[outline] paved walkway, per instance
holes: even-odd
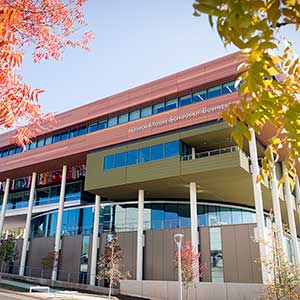
[[[53,289],[50,289],[50,293],[42,292],[35,292],[31,294],[27,293],[6,293],[6,297],[4,297],[4,293],[0,290],[0,300],[23,299],[21,300],[34,299],[55,299],[59,300],[68,299],[91,300],[106,300],[107,296],[94,295],[81,293],[72,291],[65,291]],[[29,291],[30,287],[35,285],[27,283],[15,281],[11,280],[1,279],[0,283],[26,289]],[[117,299],[119,298],[112,297],[112,299]]]

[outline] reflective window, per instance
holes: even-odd
[[[76,128],[77,129],[72,129],[70,132],[70,138],[73,138],[78,136],[78,129]]]
[[[153,105],[153,114],[155,114],[160,113],[165,111],[165,103],[163,102],[158,104]]]
[[[78,133],[79,137],[81,135],[87,134],[87,126],[82,126],[84,127],[81,127],[78,129]]]
[[[223,260],[222,247],[221,228],[219,227],[212,227],[209,229],[210,237],[210,242],[211,262],[211,272],[212,282],[224,282],[223,269]]]
[[[222,224],[232,224],[232,218],[231,209],[227,207],[220,207],[220,220]]]
[[[175,99],[171,99],[173,100],[166,101],[165,110],[169,110],[174,109],[178,107],[178,100],[177,98]]]
[[[45,140],[44,145],[48,145],[52,143],[52,136],[48,136],[50,137],[46,137]]]
[[[23,152],[23,149],[21,147],[17,147],[16,150],[16,154],[19,153]]]
[[[208,89],[207,92],[207,98],[211,98],[216,97],[222,95],[222,87],[220,84],[219,86],[213,87]]]
[[[146,117],[152,115],[152,106],[151,106],[141,109],[141,118]]]
[[[134,111],[130,112],[130,113],[129,117],[130,121],[136,120],[140,118],[140,110],[138,110]]]
[[[171,157],[178,156],[180,153],[180,142],[178,141],[172,141],[174,142],[169,142],[165,144],[165,157]]]
[[[80,260],[80,275],[79,282],[82,284],[87,284],[87,278],[89,254],[90,236],[83,236],[82,239],[82,244]]]
[[[165,221],[164,228],[178,228],[178,213],[177,208],[178,210],[178,205],[176,204],[169,204],[164,207],[165,212]]]
[[[165,217],[164,212],[164,208],[163,204],[152,204],[152,210],[151,219],[152,229],[156,230],[157,229],[163,229],[164,227],[164,221]]]
[[[151,147],[151,158],[152,160],[156,160],[163,159],[164,157],[164,145],[162,144],[158,144],[160,145],[155,145]]]
[[[111,127],[117,125],[118,121],[118,117],[111,117],[113,118],[109,118],[108,121],[108,127]]]
[[[62,133],[61,134],[61,141],[65,140],[69,138],[69,132],[67,131]]]
[[[193,103],[200,102],[206,100],[207,98],[206,90],[203,90],[195,93],[193,93],[193,97],[192,99]]]
[[[101,130],[107,128],[107,121],[106,120],[104,121],[98,122],[98,129]]]
[[[40,147],[44,146],[44,138],[40,138],[42,139],[38,139],[37,143],[37,147]]]
[[[105,156],[104,159],[104,170],[108,170],[114,168],[115,166],[115,155],[113,154],[111,155]]]
[[[15,154],[15,148],[13,148],[9,150],[9,155],[11,155]]]
[[[236,91],[235,86],[235,81],[231,81],[231,82],[224,83],[222,86],[223,95],[224,94],[231,93]]]
[[[119,153],[115,155],[115,162],[116,160],[115,165],[117,167],[122,167],[126,165],[126,152],[121,152],[123,153]]]
[[[146,148],[141,148],[139,151],[140,156],[139,158],[139,162],[142,163],[147,162],[151,160],[151,152],[150,147],[144,147]]]
[[[138,150],[130,150],[132,151],[128,151],[127,156],[127,165],[133,165],[138,163]]]
[[[2,157],[4,157],[8,156],[9,153],[8,150],[4,150],[2,153]]]
[[[92,123],[94,124],[90,124],[88,128],[88,131],[89,133],[94,132],[97,130],[97,123]]]
[[[53,136],[53,141],[51,142],[55,143],[60,141],[60,134],[57,134]]]
[[[207,206],[202,205],[198,205],[197,208],[198,222],[198,226],[207,226],[208,222]]]
[[[232,213],[232,220],[233,224],[242,224],[242,213],[241,209],[237,208],[233,208],[231,209]]]
[[[179,98],[179,107],[182,107],[188,105],[192,103],[192,98],[190,94]]]
[[[119,119],[118,120],[118,124],[120,124],[128,122],[129,118],[129,117],[128,113],[124,113],[126,114],[123,114],[118,117]]]
[[[186,204],[181,204],[179,205],[178,205],[179,227],[180,228],[189,228],[191,226],[190,219],[190,206]],[[200,226],[200,223],[197,225]]]
[[[34,139],[30,145],[29,143],[29,150],[35,149],[37,145],[37,141],[35,140]]]

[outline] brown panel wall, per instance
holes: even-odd
[[[183,241],[190,240],[190,229],[169,229],[167,230],[149,230],[145,232],[144,262],[144,279],[147,280],[169,280],[167,281],[177,280],[177,273],[174,267],[174,261],[176,249],[176,245],[174,241],[174,236],[177,232],[183,234],[185,238]]]
[[[255,226],[254,224],[243,224],[241,225],[230,225],[222,226],[222,241],[224,265],[224,281],[227,282],[254,283],[261,283],[261,274],[259,268],[259,264],[254,261],[259,257],[259,251],[258,244],[253,239],[254,234],[253,230]]]
[[[82,243],[82,235],[77,235],[75,236],[63,236],[62,241],[62,245],[61,256],[62,254],[61,262],[59,268],[58,275],[58,279],[61,280],[75,282],[79,282],[80,262],[81,251]]]
[[[207,227],[200,227],[199,231],[200,235],[200,240],[199,238],[200,243],[201,263],[206,264],[206,269],[204,273],[204,275],[202,279],[205,282],[210,282],[211,280],[211,275],[210,260],[211,262],[210,255],[210,245],[209,228]]]
[[[17,256],[14,262],[13,267],[13,274],[18,274],[20,265],[21,253],[22,253],[23,239],[20,239],[16,240],[16,248]]]
[[[26,271],[26,275],[32,275],[30,276],[40,277],[41,275],[42,270],[41,263],[42,259],[48,255],[48,254],[54,250],[54,240],[53,236],[48,238],[32,238],[30,242],[30,247],[29,252],[27,258]],[[51,274],[52,270],[47,270],[44,274],[45,279],[46,278],[51,278]]]

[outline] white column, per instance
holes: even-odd
[[[293,200],[291,192],[290,184],[288,178],[288,173],[283,163],[282,162],[283,174],[285,177],[286,175],[286,179],[284,182],[284,192],[285,198],[287,205],[287,209],[289,226],[292,243],[292,247],[294,259],[294,263],[299,264],[300,262],[300,255],[298,243],[297,238],[297,234],[294,215],[294,211],[292,203]]]
[[[143,239],[144,219],[144,190],[138,190],[138,218],[137,239],[137,255],[136,276],[136,280],[142,281],[143,277]]]
[[[90,284],[91,286],[95,286],[96,279],[97,263],[98,246],[99,228],[100,208],[100,200],[101,200],[100,196],[96,195],[95,198],[94,218],[93,232],[92,243],[91,263],[90,278]]]
[[[33,172],[32,174],[30,191],[29,198],[27,213],[26,222],[24,231],[24,235],[22,249],[20,264],[19,274],[20,276],[24,276],[24,274],[26,263],[27,254],[31,229],[31,225],[32,211],[34,198],[35,194],[36,180],[37,173]]]
[[[195,159],[196,157],[196,151],[195,147],[192,147],[192,159]]]
[[[282,221],[281,211],[279,195],[278,186],[278,182],[276,174],[276,166],[274,162],[273,161],[272,172],[271,191],[272,195],[272,199],[274,214],[275,221],[278,237],[279,243],[279,247],[280,245],[281,249],[285,249],[284,244],[284,239]]]
[[[191,181],[190,186],[190,205],[191,225],[191,245],[195,254],[198,254],[198,246],[199,242],[198,233],[197,204],[197,196],[196,183]],[[198,270],[199,266],[195,265],[194,276],[194,282],[198,282],[199,280],[196,275]]]
[[[256,212],[257,230],[257,237],[259,241],[267,241],[267,236],[265,232],[264,219],[263,203],[261,187],[261,183],[256,181],[259,174],[259,170],[257,150],[255,133],[253,129],[250,127],[251,139],[249,142],[250,155],[252,170],[252,181],[254,197],[255,207]],[[267,282],[269,278],[267,269],[263,263],[261,263],[262,277],[263,283]],[[259,242],[260,257],[262,258],[266,257],[266,247],[263,242]]]
[[[56,232],[55,239],[54,252],[58,254],[56,258],[59,258],[59,254],[61,243],[61,233],[62,223],[64,204],[65,193],[66,183],[67,167],[68,166],[64,165],[62,171],[61,187],[60,192],[60,196],[58,213],[57,222]],[[56,280],[57,278],[58,266],[58,262],[59,261],[55,260],[53,265],[52,276],[52,280]]]
[[[5,189],[2,204],[1,214],[0,217],[0,240],[2,239],[2,235],[4,222],[6,212],[7,204],[8,200],[9,192],[10,179],[8,178],[7,177],[5,184]]]

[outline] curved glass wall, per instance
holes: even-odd
[[[170,203],[153,202],[151,203],[146,203],[144,209],[144,230],[153,230],[177,228],[186,228],[190,227],[190,207],[188,203],[180,203],[176,202]],[[231,224],[256,223],[255,212],[251,209],[222,205],[218,205],[198,204],[197,210],[198,214],[198,226],[211,226],[225,224]],[[137,203],[128,203],[126,204],[118,204],[112,205],[103,204],[101,207],[99,232],[125,232],[137,230]],[[86,206],[84,207],[77,207],[65,210],[63,214],[62,229],[62,235],[92,234],[93,228],[93,206]],[[36,217],[32,219],[32,233],[33,237],[49,237],[55,235],[57,220],[57,211],[53,211]]]

